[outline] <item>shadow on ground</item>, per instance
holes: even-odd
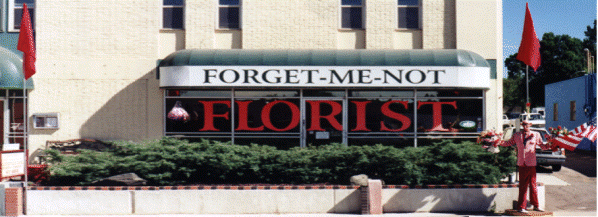
[[[567,152],[566,154],[567,158],[563,166],[576,171],[586,176],[595,178],[597,171],[596,156],[596,152],[590,151],[576,151],[572,152]]]

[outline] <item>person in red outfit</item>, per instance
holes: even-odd
[[[537,194],[536,175],[536,145],[537,145],[544,150],[551,148],[547,145],[544,145],[540,133],[536,132],[530,130],[531,123],[527,121],[522,121],[523,131],[517,132],[507,141],[498,141],[498,145],[503,146],[508,146],[517,145],[518,154],[517,159],[517,164],[519,168],[520,179],[519,188],[518,206],[517,208],[519,212],[527,213],[526,206],[526,199],[528,187],[529,187],[530,197],[530,203],[534,206],[533,210],[543,212],[539,205]]]

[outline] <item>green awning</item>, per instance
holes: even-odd
[[[375,88],[379,87],[472,88],[490,88],[490,64],[484,58],[477,54],[469,51],[452,49],[430,50],[249,50],[243,49],[221,50],[213,50],[190,49],[175,52],[158,62],[157,73],[161,88],[260,87],[315,87],[319,88],[328,87],[346,87]]]
[[[23,89],[23,82],[24,76],[22,70],[22,59],[16,54],[5,48],[0,47],[0,89]],[[27,89],[34,89],[34,84],[32,78],[27,80],[26,85]]]
[[[473,67],[490,67],[487,61],[479,55],[471,51],[451,49],[433,50],[316,50],[249,50],[243,49],[217,50],[189,49],[175,52],[160,61],[158,67],[179,66],[208,65],[250,65],[254,66],[263,65],[290,66],[450,66]]]

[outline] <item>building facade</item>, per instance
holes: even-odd
[[[43,147],[48,140],[64,140],[78,138],[91,138],[103,140],[144,140],[170,136],[191,139],[210,138],[244,144],[254,142],[284,147],[305,146],[336,142],[350,144],[387,143],[400,146],[422,145],[427,139],[450,138],[474,138],[478,129],[500,129],[502,109],[502,61],[502,2],[498,0],[307,0],[280,1],[276,0],[135,0],[111,1],[36,0],[35,7],[37,58],[35,88],[29,92],[29,116],[55,114],[59,127],[30,129],[29,141],[32,149]],[[189,118],[168,118],[177,102]]]
[[[22,52],[17,50],[21,18],[23,10],[23,3],[29,4],[29,13],[34,15],[35,7],[34,0],[4,0],[0,2],[0,112],[0,139],[3,144],[20,144],[19,148],[24,149],[24,138],[26,137],[23,119],[24,114],[23,93]],[[31,78],[25,84],[28,90],[32,90],[34,86]]]
[[[596,78],[596,74],[589,74],[580,77],[545,85],[545,92],[546,128],[550,127],[555,128],[559,126],[572,130],[579,126],[592,120],[596,120],[596,105],[597,99]],[[580,143],[578,147],[585,150],[591,150],[596,151],[596,141],[592,142],[584,138]]]

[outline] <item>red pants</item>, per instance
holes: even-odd
[[[520,166],[519,169],[520,179],[519,186],[518,209],[520,210],[526,208],[526,199],[528,187],[530,194],[530,202],[534,207],[539,207],[537,192],[536,175],[536,166]]]

